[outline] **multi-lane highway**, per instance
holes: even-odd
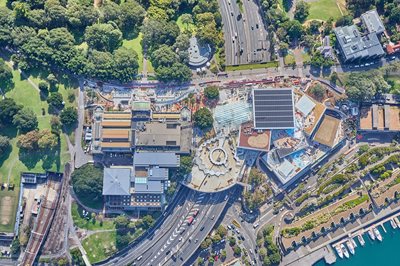
[[[207,193],[194,191],[182,186],[177,197],[164,215],[158,226],[154,229],[141,242],[124,252],[118,254],[111,259],[101,265],[182,265],[196,250],[214,226],[220,215],[223,211],[228,201],[229,195],[235,188],[229,190],[216,193]],[[198,212],[192,223],[188,224],[188,219],[194,216],[195,212]]]
[[[225,49],[226,61],[226,65],[235,65],[255,63],[266,62],[270,60],[269,51],[269,43],[267,39],[267,32],[260,14],[258,5],[252,0],[241,0],[241,8],[236,0],[219,0],[220,9],[224,28]]]

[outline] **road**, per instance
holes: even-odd
[[[134,246],[129,247],[124,251],[119,253],[111,259],[98,265],[127,265],[134,262],[138,265],[176,265],[175,260],[180,260],[179,264],[189,258],[197,249],[203,240],[211,230],[227,204],[226,195],[233,190],[230,190],[214,193],[197,192],[186,187],[182,187],[173,203],[168,208],[163,219],[159,221],[159,225],[148,233],[141,242]],[[194,214],[195,210],[199,210],[198,214],[191,225],[187,225],[187,219]]]

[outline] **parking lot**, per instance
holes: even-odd
[[[270,44],[269,43],[266,28],[261,17],[258,5],[252,0],[242,0],[242,5],[241,9],[235,0],[219,0],[220,9],[222,17],[225,43],[226,65],[237,65],[259,63],[268,62],[270,59],[269,48]]]

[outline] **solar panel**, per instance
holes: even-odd
[[[293,93],[292,89],[288,88],[280,89],[253,89],[253,101],[254,119],[255,129],[281,129],[294,128],[294,114],[293,97]]]

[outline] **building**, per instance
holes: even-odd
[[[385,28],[376,10],[369,10],[361,15],[361,20],[366,28],[368,32],[368,33],[372,33],[381,34],[385,31]]]
[[[374,104],[366,105],[362,106],[360,113],[359,124],[359,131],[376,132],[394,132],[400,130],[400,106],[397,104]]]
[[[180,156],[174,153],[164,152],[139,152],[134,154],[132,167],[113,167],[104,169],[103,184],[103,192],[106,208],[109,210],[140,210],[151,211],[162,210],[166,204],[165,193],[169,186],[169,168],[176,168],[180,166]]]
[[[267,152],[270,150],[271,132],[270,130],[256,130],[253,126],[253,122],[248,122],[243,124],[242,124],[239,130],[239,136],[238,147],[239,149],[250,150],[254,151]]]
[[[131,153],[132,143],[132,129],[131,131],[132,122],[131,120],[132,116],[131,112],[104,112],[102,108],[98,107],[95,111],[94,116],[92,127],[92,154],[111,153]]]
[[[124,209],[130,206],[131,196],[130,190],[131,184],[132,170],[129,168],[105,168],[103,176],[103,192],[102,192],[105,202],[106,208],[117,209]]]
[[[400,42],[396,43],[398,44],[388,43],[390,44],[386,45],[386,50],[388,54],[392,54],[400,51]]]
[[[146,123],[142,124],[134,133],[134,147],[136,151],[157,151],[166,152],[166,151],[179,153],[180,154],[189,154],[192,137],[191,126],[183,127],[180,122],[163,122],[153,121]]]
[[[354,24],[349,26],[334,28],[335,35],[336,33],[337,42],[342,59],[346,62],[353,62],[363,60],[373,59],[381,57],[385,54],[379,39],[376,32],[372,32],[365,35],[361,34],[358,29]]]
[[[330,36],[326,36],[323,38],[322,45],[316,49],[324,56],[324,58],[334,59],[334,55],[332,46],[330,44]]]
[[[267,88],[263,89],[253,89],[252,93],[253,101],[254,129],[292,129],[295,127],[294,114],[294,101],[293,90],[290,88],[281,88],[277,89],[273,88]]]

